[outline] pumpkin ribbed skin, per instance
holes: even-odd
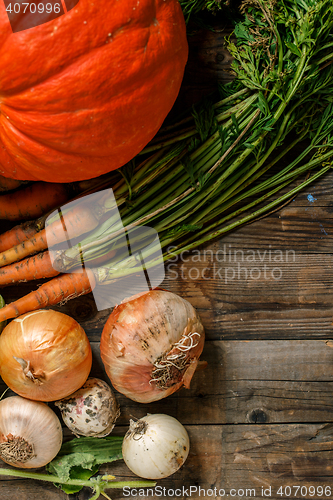
[[[140,152],[156,133],[177,97],[181,83],[188,52],[184,19],[178,0],[80,0],[76,7],[64,15],[45,24],[13,34],[3,2],[0,3],[0,174],[6,177],[23,180],[42,180],[52,182],[69,182],[92,178],[120,167]]]

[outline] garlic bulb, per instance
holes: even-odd
[[[204,329],[198,314],[190,303],[176,294],[166,291],[157,289],[135,295],[114,308],[103,329],[100,345],[101,357],[107,374],[111,381],[113,387],[118,391],[134,401],[146,403],[161,399],[175,392],[183,386],[188,388],[203,349],[205,337]]]
[[[54,412],[45,403],[33,401],[17,396],[12,396],[0,401],[0,458],[6,463],[15,467],[26,468],[36,468],[44,466],[48,463],[56,456],[60,449],[62,444],[62,430],[60,421]]]
[[[112,431],[114,424],[120,413],[118,405],[114,394],[108,384],[101,379],[93,378],[88,378],[85,384],[77,391],[68,397],[54,403],[60,410],[64,421],[67,427],[78,437],[78,435],[100,437],[105,437]]]
[[[178,470],[184,463],[188,455],[190,444],[188,434],[186,430],[178,420],[168,415],[162,414],[150,414],[136,421],[130,420],[130,427],[124,438],[122,448],[122,452],[125,463],[131,471],[142,478],[151,479],[161,479],[169,476]]]

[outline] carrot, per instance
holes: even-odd
[[[26,184],[27,181],[22,181],[14,179],[7,178],[1,175],[0,176],[0,192],[4,192],[16,189],[22,185],[22,184]]]
[[[64,203],[69,199],[68,189],[65,184],[57,183],[35,182],[30,185],[24,187],[8,194],[4,194],[0,196],[0,219],[12,220],[12,221],[32,219],[39,217],[47,212]]]
[[[3,286],[16,283],[47,278],[54,277],[61,273],[53,267],[49,251],[45,251],[22,260],[20,262],[11,264],[0,269],[0,286]],[[96,267],[110,260],[116,253],[115,249],[106,254],[90,261],[88,265]]]
[[[112,259],[116,254],[116,250],[110,250],[105,254],[90,260],[89,259],[88,265],[90,266],[97,267],[101,265],[102,264],[106,263]]]
[[[50,255],[48,251],[46,251],[23,260],[17,263],[6,266],[0,270],[0,286],[26,281],[53,277],[61,274],[52,265]]]
[[[18,261],[26,257],[47,249],[67,239],[72,239],[92,230],[97,227],[103,211],[98,209],[94,210],[90,207],[82,203],[75,206],[64,215],[60,217],[44,229],[37,233],[31,238],[5,251],[0,254],[0,268]]]
[[[82,272],[74,272],[67,274],[63,274],[42,285],[36,290],[17,300],[3,307],[0,311],[0,323],[5,320],[17,317],[27,312],[33,311],[57,304],[64,303],[68,300],[91,292],[96,287],[96,279],[93,271],[87,268]]]
[[[39,231],[44,228],[45,222],[45,216],[33,221],[27,221],[16,226],[7,231],[0,236],[0,252],[3,252],[33,237]]]

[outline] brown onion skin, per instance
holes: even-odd
[[[114,308],[105,325],[102,333],[100,345],[101,357],[107,374],[114,388],[118,391],[134,401],[145,403],[159,400],[177,391],[183,386],[188,387],[197,365],[199,357],[203,349],[205,337],[204,329],[199,317],[192,305],[177,295],[164,290],[155,289],[151,291],[138,294]],[[200,333],[200,339],[196,347],[191,349],[191,363],[181,379],[166,389],[158,389],[154,383],[150,383],[154,367],[153,363],[162,353],[169,352],[176,339],[172,338],[177,328],[170,328],[171,323],[178,326],[178,331],[183,331],[187,327],[187,333],[196,332]],[[178,334],[178,340],[182,336]]]
[[[21,396],[31,400],[48,402],[64,398],[79,389],[86,381],[90,373],[92,362],[92,353],[89,341],[83,328],[72,318],[62,313],[52,310],[42,310],[28,313],[15,319],[8,324],[0,336],[0,375],[9,388]],[[29,362],[35,381],[27,377],[20,364],[13,356]]]

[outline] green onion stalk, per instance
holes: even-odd
[[[330,0],[243,0],[232,35],[226,42],[233,59],[231,68],[235,75],[234,81],[220,87],[218,100],[209,95],[178,121],[161,130],[150,144],[131,162],[121,169],[122,178],[113,186],[114,202],[104,200],[100,208],[109,214],[96,230],[84,236],[79,245],[55,253],[58,269],[66,273],[80,264],[84,258],[85,264],[114,250],[115,256],[94,271],[98,283],[110,283],[138,271],[137,256],[128,254],[123,247],[124,233],[147,225],[157,231],[161,243],[147,245],[138,232],[135,243],[149,268],[180,254],[183,250],[190,250],[221,236],[268,213],[296,195],[301,190],[329,171],[332,166],[333,150],[333,11]],[[156,255],[158,244],[162,247],[162,255]]]

